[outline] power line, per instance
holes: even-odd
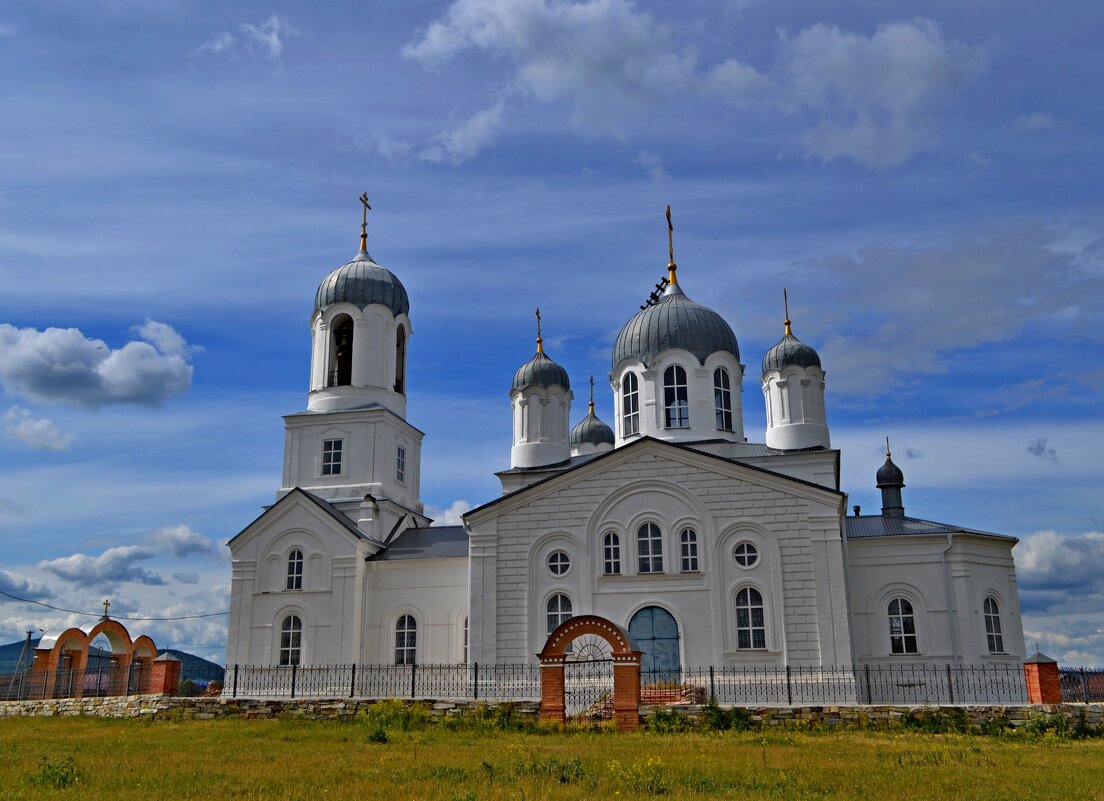
[[[144,617],[112,615],[111,619],[119,620],[163,622],[181,620],[205,618],[228,615],[228,611],[168,617]],[[0,594],[16,601],[38,605],[56,611],[92,617],[101,618],[105,616],[99,612],[94,613],[57,607],[43,602],[20,597],[1,590]]]

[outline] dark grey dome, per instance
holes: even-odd
[[[543,387],[560,386],[566,390],[570,389],[569,377],[565,369],[545,355],[542,351],[538,351],[531,360],[519,367],[514,376],[512,389],[519,390],[531,385],[538,385]]]
[[[600,445],[606,443],[613,445],[615,441],[614,433],[610,427],[599,419],[593,412],[589,411],[587,415],[570,431],[570,445],[575,446],[586,444]]]
[[[691,352],[703,365],[708,356],[719,351],[730,352],[739,361],[739,348],[735,335],[726,321],[717,313],[690,300],[676,284],[668,287],[663,296],[654,304],[640,311],[625,324],[617,336],[612,357],[613,367],[626,358],[636,358],[649,367],[659,353],[672,348],[678,348]]]
[[[789,366],[812,367],[822,368],[819,356],[813,348],[801,342],[791,333],[787,333],[782,339],[767,352],[762,361],[762,372],[779,371]]]
[[[887,453],[886,461],[882,467],[876,473],[877,488],[892,487],[905,487],[903,473],[899,467],[894,464]]]
[[[373,304],[380,304],[388,307],[395,316],[409,313],[409,299],[404,286],[392,272],[374,262],[365,250],[361,250],[352,261],[332,271],[321,283],[316,294],[315,309],[321,311],[334,304],[345,302],[353,304],[362,309]]]

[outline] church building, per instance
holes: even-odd
[[[321,280],[310,318],[312,349],[307,409],[286,415],[282,483],[274,503],[231,540],[232,588],[227,663],[244,665],[508,663],[533,662],[552,629],[575,614],[608,617],[632,634],[647,669],[732,665],[811,666],[906,663],[1015,664],[1025,656],[1012,550],[1016,538],[906,516],[903,474],[889,453],[874,477],[883,497],[880,514],[850,515],[840,480],[840,451],[832,448],[825,404],[825,370],[817,351],[797,339],[787,318],[782,339],[763,355],[758,376],[768,423],[761,442],[747,441],[741,397],[746,368],[733,330],[718,313],[690,299],[696,289],[681,282],[671,248],[668,277],[620,329],[611,353],[609,383],[616,413],[611,426],[596,417],[592,380],[587,413],[573,426],[571,377],[545,350],[538,325],[535,354],[507,381],[512,428],[510,464],[498,472],[503,494],[466,513],[463,526],[433,526],[420,501],[421,431],[407,420],[407,357],[413,334],[409,297],[399,278],[368,255],[363,225],[360,252]]]

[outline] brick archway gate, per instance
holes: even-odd
[[[580,637],[593,635],[606,641],[610,646],[613,665],[613,701],[614,719],[619,730],[633,730],[639,727],[641,651],[637,650],[631,636],[621,627],[608,619],[593,615],[584,615],[571,618],[558,626],[550,635],[538,657],[541,664],[541,697],[540,720],[561,723],[566,723],[565,684],[564,669],[569,646]]]

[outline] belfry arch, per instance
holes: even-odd
[[[541,665],[541,696],[540,721],[566,723],[564,667],[571,644],[581,637],[592,635],[602,639],[610,645],[613,668],[613,709],[615,722],[619,730],[636,730],[639,726],[640,686],[640,667],[641,655],[627,631],[617,624],[605,618],[593,615],[584,615],[571,618],[560,624],[549,636],[541,652],[537,655]]]

